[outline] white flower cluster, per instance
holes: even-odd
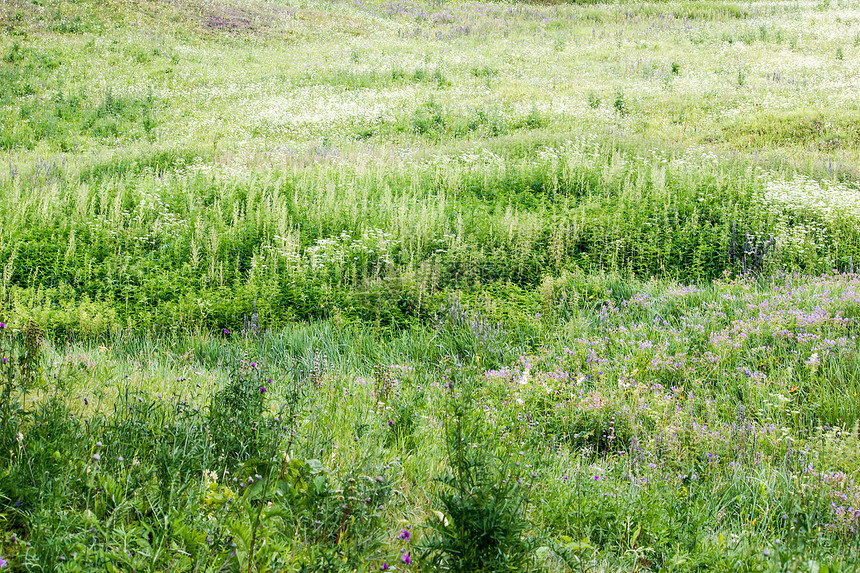
[[[792,179],[776,179],[765,182],[763,200],[768,208],[781,212],[787,211],[799,213],[804,212],[824,217],[828,222],[851,220],[860,221],[860,191],[843,185],[825,180],[818,181],[801,176],[797,176]]]

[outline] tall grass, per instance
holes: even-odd
[[[810,272],[847,267],[857,254],[858,236],[852,214],[834,218],[828,212],[765,201],[772,177],[735,158],[690,164],[688,157],[625,149],[616,143],[581,140],[543,147],[503,161],[499,156],[448,156],[427,162],[357,169],[336,165],[241,175],[208,172],[183,161],[195,156],[184,152],[159,152],[132,159],[122,156],[82,167],[36,162],[3,180],[3,308],[8,319],[34,315],[53,331],[94,335],[118,328],[155,328],[197,326],[236,328],[255,300],[268,324],[275,327],[291,320],[335,317],[397,325],[429,317],[447,290],[510,283],[533,292],[545,277],[578,271],[622,272],[700,282],[731,272],[767,272],[780,268]],[[34,185],[43,193],[21,193]]]
[[[809,563],[848,571],[857,565],[857,423],[857,275],[779,276],[769,280],[725,280],[700,289],[667,282],[636,282],[609,276],[589,279],[580,300],[552,299],[532,321],[496,327],[452,299],[439,313],[434,329],[395,334],[366,326],[322,324],[251,336],[233,333],[118,338],[104,343],[49,344],[33,332],[3,328],[4,465],[0,478],[0,509],[8,535],[0,551],[17,568],[149,567],[158,570],[378,570],[385,564],[430,570],[463,560],[485,570],[735,570],[738,564],[752,571],[809,570]],[[29,379],[24,374],[30,351],[38,356]]]

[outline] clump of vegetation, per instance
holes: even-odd
[[[856,265],[860,262],[860,134],[852,100],[832,79],[857,76],[850,26],[843,2],[802,6],[753,1],[525,4],[359,3],[290,5],[274,2],[87,3],[53,0],[0,6],[0,330],[0,569],[14,571],[579,571],[856,571],[860,490]]]

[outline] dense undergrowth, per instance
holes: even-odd
[[[474,158],[450,157],[398,169],[326,167],[228,177],[196,169],[192,152],[154,151],[135,158],[120,157],[74,170],[53,160],[13,169],[5,181],[4,225],[0,250],[5,261],[1,297],[8,317],[35,316],[38,323],[59,334],[102,335],[116,329],[237,328],[254,300],[267,323],[276,327],[293,321],[335,317],[397,327],[425,322],[448,291],[478,291],[504,302],[510,291],[539,302],[542,284],[559,284],[576,291],[576,273],[607,272],[701,283],[734,272],[769,273],[781,268],[806,272],[849,268],[857,254],[860,237],[852,214],[820,213],[767,201],[766,184],[744,161],[728,159],[691,167],[683,157],[638,154],[615,145],[581,141],[543,147],[503,161],[496,155]],[[42,194],[24,193],[35,186]]]
[[[43,340],[37,327],[2,330],[4,468],[0,474],[5,558],[17,569],[368,571],[410,567],[419,570],[646,570],[719,571],[852,570],[858,564],[858,460],[857,275],[718,281],[704,290],[670,283],[636,283],[605,276],[600,302],[556,303],[526,327],[496,326],[452,300],[439,312],[431,329],[381,337],[368,327],[323,323],[266,334],[262,324],[251,320],[244,336],[232,333],[115,338],[102,345],[57,346]]]

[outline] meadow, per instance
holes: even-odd
[[[0,571],[267,571],[836,572],[860,570],[860,292],[860,1],[693,0],[534,3],[424,0],[8,0],[0,6],[0,529]]]

